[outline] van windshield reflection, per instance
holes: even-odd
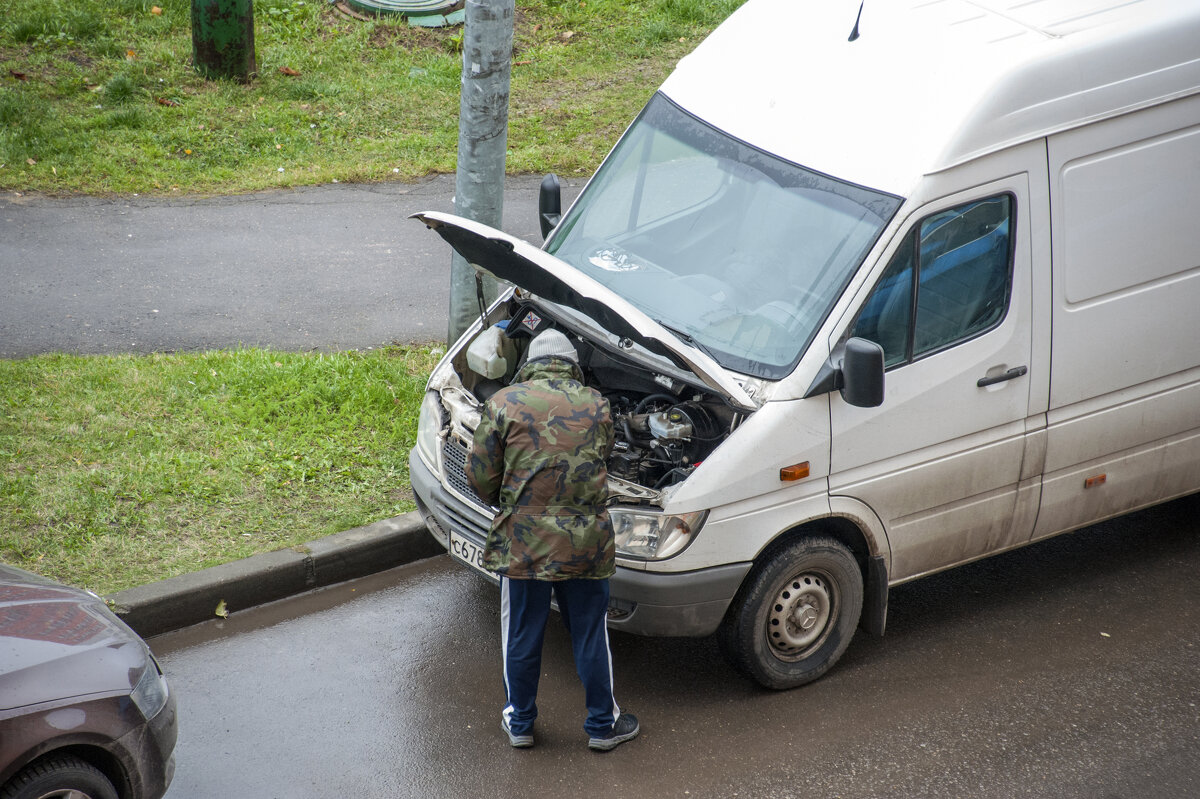
[[[548,243],[548,251],[600,282],[711,355],[721,366],[746,374],[777,380],[791,371],[853,273],[900,204],[900,199],[831,178],[759,151],[693,118],[661,95],[656,95],[602,166]]]

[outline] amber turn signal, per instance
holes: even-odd
[[[808,462],[804,462],[797,464],[787,466],[780,469],[780,480],[785,482],[803,479],[808,477],[810,472]]]

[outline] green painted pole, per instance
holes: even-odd
[[[247,82],[256,72],[253,20],[253,0],[192,0],[193,65],[200,74],[209,79],[226,78]]]

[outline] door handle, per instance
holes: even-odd
[[[986,377],[980,378],[977,382],[978,387],[984,387],[996,384],[1020,377],[1028,372],[1026,365],[1013,368],[1002,374],[992,377]]]

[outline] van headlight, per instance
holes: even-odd
[[[418,451],[423,460],[433,473],[437,472],[437,459],[438,437],[444,425],[443,409],[439,394],[435,391],[430,391],[426,393],[420,409],[416,441]]]
[[[661,560],[679,553],[688,545],[702,526],[707,511],[674,515],[611,509],[609,513],[614,528],[617,554],[651,560]]]

